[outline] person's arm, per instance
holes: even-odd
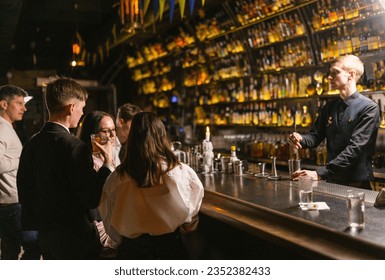
[[[291,133],[288,139],[289,143],[293,149],[309,148],[315,148],[325,139],[326,135],[326,129],[328,118],[328,113],[330,106],[329,102],[322,108],[320,113],[318,117],[312,126],[308,133],[302,134],[295,132]]]
[[[111,222],[112,216],[115,206],[115,200],[117,183],[115,179],[116,179],[116,173],[112,173],[105,183],[103,189],[98,209],[100,213],[104,226],[106,232],[110,237],[110,238],[116,242],[119,242],[122,236],[112,227]]]
[[[311,128],[308,133],[304,134],[301,134],[302,138],[300,142],[300,145],[304,148],[316,148],[326,137],[326,128],[328,124],[328,120],[329,110],[330,103],[324,106],[320,112],[319,116],[318,117]]]
[[[18,191],[19,201],[22,206],[21,217],[21,221],[23,230],[35,230],[39,228],[39,224],[38,203],[40,198],[38,194],[38,186],[37,186],[35,166],[37,166],[37,164],[33,157],[33,154],[28,143],[28,141],[23,148],[20,159],[20,163],[18,168],[17,177],[17,187]]]
[[[204,194],[204,190],[202,182],[200,180],[194,170],[190,167],[186,165],[185,164],[184,168],[187,168],[187,172],[189,173],[190,182],[189,187],[190,187],[189,200],[189,214],[186,220],[186,222],[191,222],[192,218],[199,213],[199,212]]]
[[[19,157],[15,158],[10,158],[6,156],[6,150],[7,146],[9,146],[8,142],[11,140],[6,137],[9,137],[6,132],[2,131],[1,133],[2,133],[0,140],[0,174],[6,173],[17,169],[19,164]]]
[[[103,166],[96,172],[93,166],[93,161],[90,149],[85,143],[80,141],[75,145],[73,146],[70,152],[67,169],[67,175],[70,181],[70,188],[73,193],[80,203],[89,209],[92,209],[98,207],[103,185],[105,181],[110,174],[112,170]]]
[[[358,117],[357,124],[354,129],[348,145],[337,157],[332,160],[324,167],[317,169],[317,173],[323,178],[332,178],[334,174],[338,174],[341,170],[345,169],[355,163],[358,159],[363,150],[367,149],[367,146],[370,141],[373,134],[378,128],[379,120],[379,110],[378,106],[374,103],[370,103],[363,111]]]

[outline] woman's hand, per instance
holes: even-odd
[[[104,159],[104,163],[107,164],[113,165],[113,160],[114,144],[109,140],[104,144],[102,145],[95,141],[93,143],[99,148],[100,152]]]

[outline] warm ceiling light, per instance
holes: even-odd
[[[78,55],[80,54],[80,44],[76,42],[72,44],[72,50],[73,54]]]

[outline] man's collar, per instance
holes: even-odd
[[[61,126],[67,130],[68,132],[69,133],[70,133],[69,128],[68,128],[64,125],[58,122],[50,121],[47,122],[52,123],[53,123]]]
[[[356,91],[345,100],[344,101],[341,97],[340,100],[342,101],[348,106],[352,104],[355,99],[359,97],[360,93],[357,91]]]

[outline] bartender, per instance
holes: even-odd
[[[357,56],[351,55],[347,55],[336,58],[331,64],[329,78],[332,89],[339,89],[339,97],[327,102],[320,112],[319,116],[308,133],[304,134],[294,133],[290,134],[289,138],[289,142],[294,149],[309,148],[316,148],[326,137],[327,141],[327,165],[319,168],[315,171],[305,170],[300,170],[293,173],[292,179],[298,178],[299,176],[308,175],[314,180],[327,180],[325,181],[366,189],[371,189],[370,181],[373,180],[372,157],[374,153],[379,123],[380,112],[377,104],[373,101],[359,93],[356,86],[357,82],[364,73],[364,66],[361,60]]]

